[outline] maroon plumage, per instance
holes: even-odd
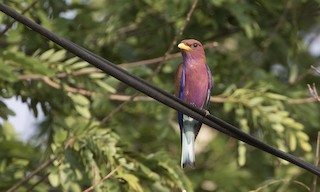
[[[206,109],[210,99],[210,95],[212,86],[212,76],[209,68],[206,64],[205,52],[202,45],[199,41],[192,39],[188,39],[182,41],[178,46],[181,50],[183,58],[183,63],[179,65],[176,75],[176,86],[175,95],[181,99],[199,108]],[[194,166],[195,162],[194,149],[194,141],[201,127],[201,123],[179,112],[178,113],[178,118],[180,127],[181,135],[182,148],[181,167],[188,165]]]

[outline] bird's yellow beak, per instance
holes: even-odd
[[[183,43],[179,43],[181,44],[178,44],[178,46],[180,49],[188,51],[191,50],[191,49],[192,48],[187,45]]]

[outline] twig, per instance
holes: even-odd
[[[280,183],[291,182],[299,185],[303,187],[308,191],[310,191],[310,188],[303,183],[299,181],[295,180],[283,179],[278,179],[280,180],[275,180],[271,181],[268,183],[267,183],[264,185],[254,190],[249,191],[252,192],[257,192],[267,188],[268,187],[272,185]]]
[[[309,75],[312,74],[313,70],[314,70],[318,73],[320,74],[320,70],[314,66],[312,65],[311,64],[310,68],[309,68],[299,75],[294,81],[290,83],[290,85],[294,85],[301,81],[302,80]]]
[[[304,98],[292,99],[288,99],[287,102],[289,104],[300,104],[316,102],[318,100],[310,96],[310,98]],[[127,95],[113,94],[109,96],[109,99],[119,101],[128,101],[133,96]],[[211,96],[210,101],[214,103],[222,103],[229,102],[231,101],[227,99],[229,98],[227,97]],[[151,98],[146,96],[136,96],[132,101],[153,101],[155,100]]]
[[[126,101],[130,100],[132,96],[126,95],[112,94],[114,95],[110,95],[109,98],[111,100],[122,101]],[[146,96],[137,96],[131,101],[154,101],[154,99]]]
[[[298,83],[306,77],[311,74],[312,70],[310,69],[308,69],[306,70],[299,75],[295,80],[292,80],[294,81],[290,83],[289,81],[289,83],[291,86],[297,84]]]
[[[169,48],[166,52],[161,63],[159,64],[154,73],[150,76],[152,80],[158,73],[159,73],[163,65],[163,62],[167,60],[167,58],[173,49],[175,45],[176,45],[178,40],[182,35],[187,25],[188,24],[193,13],[197,4],[198,4],[199,0],[194,0],[192,5],[187,15],[183,26],[179,29],[179,33],[175,36]]]
[[[290,6],[292,6],[292,0],[288,0],[284,8],[284,10],[281,15],[277,21],[275,19],[272,25],[274,26],[272,32],[271,31],[268,35],[268,38],[261,43],[263,49],[262,54],[263,57],[265,57],[270,46],[274,40],[277,35],[278,35],[278,31],[285,21],[287,19],[286,16],[288,14]],[[259,65],[255,65],[255,66],[250,68],[247,73],[248,74],[249,74],[253,73],[258,66]],[[245,75],[244,77],[246,77]]]
[[[289,99],[287,100],[288,104],[299,104],[312,103],[317,101],[317,99],[313,97],[309,97],[307,98],[303,98],[293,99]]]
[[[27,192],[29,192],[33,191],[34,188],[41,183],[46,179],[47,179],[47,178],[50,174],[50,172],[49,172],[44,175],[35,183],[30,187],[28,188]]]
[[[15,191],[21,186],[27,182],[34,176],[44,169],[48,167],[53,161],[57,159],[57,157],[55,157],[51,159],[46,161],[43,163],[37,168],[21,180],[9,189],[8,188],[7,192],[13,192]]]
[[[102,73],[102,71],[100,69],[96,68],[84,68],[86,69],[81,69],[76,71],[70,72],[72,73],[67,73],[63,72],[56,74],[56,77],[60,79],[60,78],[64,78],[68,76],[79,76],[91,74],[96,73]]]
[[[121,110],[121,108],[131,101],[153,101],[153,99],[149,97],[145,96],[139,96],[139,93],[137,93],[133,95],[122,95],[116,94],[110,95],[109,99],[114,100],[120,101],[124,101],[124,103],[122,103],[102,120],[101,123],[104,123],[115,114],[119,111]],[[314,83],[312,88],[308,83],[308,87],[310,92],[313,97],[303,98],[294,99],[292,98],[287,100],[288,105],[289,104],[303,104],[307,103],[320,102],[320,98],[318,94],[315,86]],[[43,81],[50,86],[57,89],[61,89],[61,85],[53,81],[49,78],[45,76],[39,75],[23,75],[19,77],[19,80],[41,80]],[[83,89],[71,87],[69,86],[65,86],[62,88],[68,92],[82,94],[82,95],[91,96],[96,96],[101,95],[101,94],[91,91]],[[223,103],[227,101],[228,98],[218,97],[211,97],[211,102],[219,103]]]
[[[290,0],[286,2],[285,8],[278,21],[273,29],[272,33],[269,36],[269,37],[263,44],[264,49],[267,50],[268,48],[269,47],[276,36],[278,31],[282,25],[283,23],[286,19],[286,15],[288,14],[289,10],[289,9],[292,5],[292,1]]]
[[[320,98],[318,94],[317,90],[314,83],[313,84],[312,88],[310,84],[307,84],[309,90],[311,95],[312,95],[314,100],[317,101],[319,101],[320,103]]]
[[[56,89],[62,89],[62,87],[61,85],[55,82],[48,77],[47,76],[37,75],[24,75],[19,77],[19,80],[40,80],[47,84],[48,85]],[[98,93],[84,89],[71,87],[72,86],[65,85],[63,88],[64,90],[71,93],[75,93],[84,95],[89,96],[96,96]]]
[[[120,111],[124,106],[135,99],[139,94],[140,93],[135,93],[135,94],[131,96],[130,95],[128,99],[123,102],[119,105],[106,116],[101,120],[101,124],[103,124],[107,122],[107,121],[113,117],[113,115]]]
[[[133,96],[128,95],[124,95],[114,94],[109,96],[109,99],[113,100],[122,101],[126,101],[131,100],[129,99]],[[210,101],[213,102],[218,103],[222,103],[227,102],[225,101],[229,98],[217,97],[211,96]],[[137,96],[132,100],[135,101],[155,101],[154,99],[146,96]]]
[[[68,92],[73,93],[77,93],[88,96],[94,96],[98,93],[87,90],[79,88],[75,88],[70,86],[65,85],[63,88],[65,90]],[[44,77],[42,80],[47,84],[52,87],[57,89],[61,89],[62,88],[60,84],[57,83],[53,81],[48,77]]]
[[[12,20],[11,22],[7,24],[4,30],[0,32],[0,37],[6,33],[12,26],[16,21],[17,20]],[[37,0],[36,0],[32,2],[26,9],[21,12],[22,16],[23,15],[33,7],[35,6],[35,4],[39,1]]]
[[[61,72],[56,74],[55,77],[60,79],[69,76],[79,76],[91,74],[96,73],[103,73],[100,69],[96,68],[85,68],[83,69],[77,70],[70,73]],[[158,57],[150,59],[137,61],[133,62],[118,64],[119,67],[126,68],[140,67],[141,66],[156,64],[157,63],[162,62],[164,57],[162,56],[163,57]],[[31,74],[29,75],[22,75],[18,78],[21,80],[34,79],[39,80],[37,79],[41,79],[44,77],[41,75],[35,74]],[[219,46],[219,44],[215,41],[211,42],[208,42],[204,44],[204,48],[214,48]],[[166,59],[167,60],[177,58],[181,56],[181,55],[178,51],[178,53],[169,54]]]
[[[91,186],[83,191],[84,192],[89,192],[91,191],[97,186],[103,182],[108,179],[116,172],[119,167],[119,166],[117,167],[108,174],[106,176],[96,183],[95,183]]]
[[[179,39],[183,33],[186,27],[189,22],[193,12],[199,0],[194,0],[192,5],[186,17],[184,25],[180,28],[179,32],[174,38],[171,44],[168,49],[165,53],[163,58],[159,65],[157,67],[155,71],[150,75],[148,79],[152,80],[160,71],[162,68],[164,60],[165,61],[166,61],[171,52]],[[139,93],[135,93],[128,101],[126,101],[121,104],[115,109],[108,114],[101,122],[103,124],[115,114],[121,110],[122,108],[136,97],[140,94]]]
[[[164,58],[163,56],[161,57],[159,57],[145,60],[134,62],[119,64],[118,66],[125,68],[137,67],[142,66],[153,64],[160,63],[158,62],[163,62]],[[180,53],[176,53],[172,54],[168,54],[165,60],[167,60],[180,57]]]
[[[319,166],[319,162],[320,158],[319,159],[320,151],[320,130],[318,133],[317,140],[316,153],[316,157],[315,166],[319,167],[317,166]],[[314,175],[312,186],[312,188],[311,192],[316,192],[317,188],[317,182],[318,176]]]
[[[311,68],[315,70],[316,72],[320,74],[320,70],[312,65],[311,64]]]

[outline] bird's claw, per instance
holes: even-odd
[[[205,116],[206,118],[209,114],[210,116],[210,112],[207,110],[205,110]]]

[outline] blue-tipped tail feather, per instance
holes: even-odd
[[[189,166],[194,167],[195,165],[195,158],[194,147],[195,135],[194,128],[185,126],[182,132],[182,150],[181,163],[181,167],[183,167],[183,168],[189,165]]]

